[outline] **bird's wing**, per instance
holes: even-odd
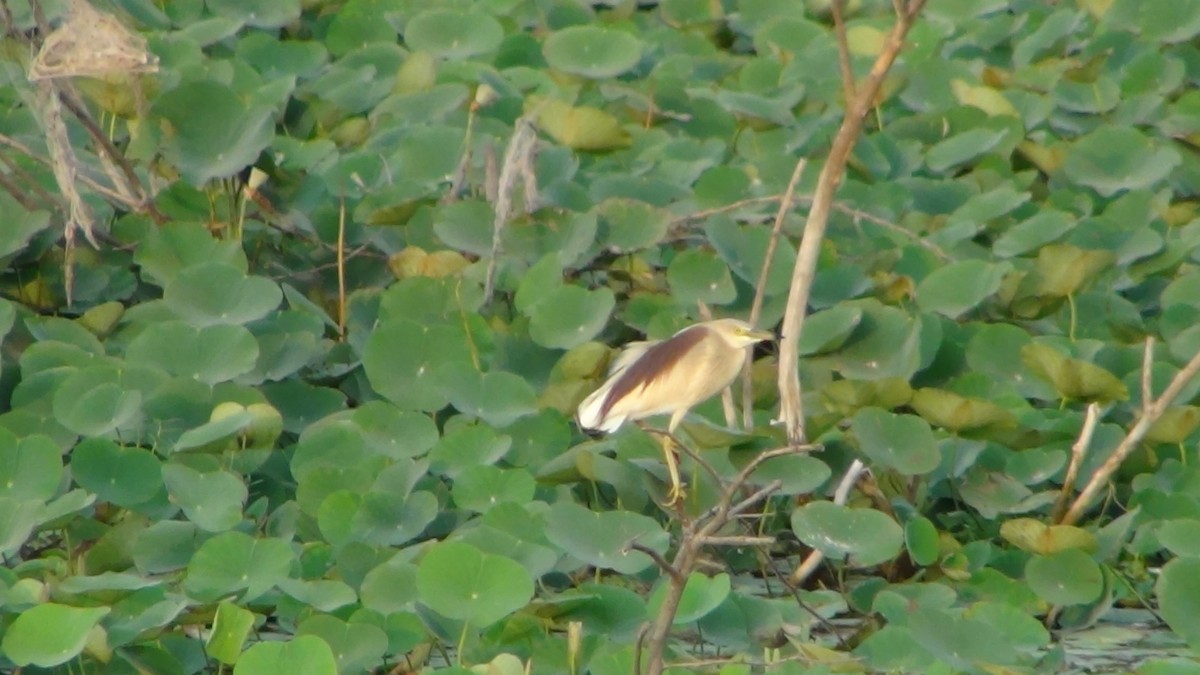
[[[609,367],[608,374],[609,378],[615,377],[627,368],[650,349],[661,342],[658,341],[639,341],[629,343],[623,348],[621,352],[612,362]]]
[[[603,420],[618,401],[645,388],[665,374],[705,337],[706,329],[701,326],[693,326],[677,333],[667,340],[636,348],[640,351],[627,359],[624,353],[619,357],[616,365],[620,367],[598,392],[605,391],[606,395],[602,398],[597,409],[598,419]]]

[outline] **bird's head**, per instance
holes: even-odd
[[[745,347],[761,341],[775,339],[774,334],[768,331],[754,329],[751,325],[743,321],[735,319],[720,319],[710,323],[710,327],[730,345],[736,347]]]

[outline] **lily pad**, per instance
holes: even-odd
[[[643,48],[641,41],[626,32],[590,25],[568,27],[556,32],[547,38],[544,44],[543,53],[550,66],[561,71],[596,79],[615,77],[633,68],[640,60]]]

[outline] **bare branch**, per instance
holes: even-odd
[[[1153,336],[1147,336],[1145,342],[1141,378],[1141,389],[1142,405],[1143,415],[1153,398],[1152,377],[1152,370],[1155,340]]]
[[[792,208],[795,191],[807,165],[807,158],[802,158],[796,164],[788,184],[780,200],[775,219],[756,286],[748,322],[756,328],[760,319],[762,306],[765,298],[765,288],[768,280],[772,262],[786,217]],[[746,360],[742,374],[742,386],[743,428],[750,431],[753,427],[753,412],[752,357],[753,347],[748,347]]]
[[[1173,379],[1161,396],[1145,407],[1140,417],[1115,450],[1091,478],[1061,520],[1062,524],[1072,525],[1078,522],[1084,512],[1095,499],[1126,458],[1144,438],[1151,427],[1200,371],[1200,353],[1197,353]]]
[[[1077,440],[1072,446],[1068,469],[1060,493],[1052,510],[1051,522],[1059,522],[1066,510],[1078,476],[1079,469],[1086,455],[1099,420],[1099,406],[1094,402],[1087,406],[1084,422]]]
[[[828,221],[835,193],[844,176],[846,165],[862,126],[863,119],[873,104],[885,77],[897,57],[917,13],[924,4],[924,0],[911,0],[908,13],[900,17],[890,33],[864,84],[850,104],[832,144],[828,158],[819,178],[794,269],[783,326],[779,363],[779,385],[781,401],[781,415],[790,443],[801,443],[805,436],[798,366],[798,339],[802,329],[821,244]]]
[[[705,545],[714,546],[755,546],[770,545],[775,543],[776,539],[772,537],[740,536],[710,536],[702,539],[701,543]]]
[[[847,105],[854,100],[856,85],[852,67],[851,59],[843,13],[843,0],[831,0],[830,8],[834,24],[837,41],[839,62],[845,99]]]
[[[634,541],[626,545],[621,553],[627,553],[631,551],[641,552],[651,558],[660,569],[674,580],[682,583],[686,583],[686,578],[659,553],[652,549]]]

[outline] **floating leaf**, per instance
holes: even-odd
[[[904,545],[904,534],[902,528],[888,516],[878,511],[845,507],[831,502],[820,501],[810,503],[793,511],[791,521],[793,530],[801,541],[825,554],[828,558],[838,560],[848,557],[852,565],[865,567],[879,564],[894,558]]]
[[[480,418],[494,426],[503,427],[536,410],[536,395],[526,381],[513,373],[501,372],[481,373],[467,362],[446,363],[437,370],[437,377],[449,401],[460,411]]]
[[[922,310],[939,313],[953,319],[957,318],[973,309],[979,308],[980,304],[999,289],[1002,280],[1009,268],[1004,264],[993,264],[977,260],[971,260],[950,264],[936,269],[918,284],[916,291],[917,302]]]
[[[500,23],[490,15],[479,11],[466,12],[437,9],[429,9],[418,14],[410,19],[404,29],[404,39],[412,51],[425,52],[444,59],[460,60],[494,51],[501,44],[504,34]]]
[[[1054,553],[1045,555],[1034,555],[1027,564],[1025,570],[1025,577],[1031,588],[1043,599],[1052,604],[1059,605],[1083,604],[1095,600],[1100,594],[1103,588],[1103,574],[1098,564],[1086,553],[1077,548],[1071,548]]]
[[[590,291],[576,285],[566,285],[550,291],[545,298],[536,304],[531,310],[530,336],[538,345],[554,349],[570,349],[593,339],[604,328],[615,305],[615,297],[611,289],[604,287]]]
[[[940,462],[940,456],[930,427],[923,419],[910,415],[898,415],[876,408],[864,408],[853,416],[850,427],[855,436],[862,451],[874,461],[908,476],[927,473],[935,469]]]
[[[334,616],[326,615],[315,615],[304,620],[297,626],[296,637],[311,635],[319,637],[331,647],[340,673],[367,672],[382,660],[388,646],[388,637],[382,628],[371,623],[352,621],[348,622]]]
[[[1025,551],[1045,555],[1071,549],[1079,549],[1090,552],[1096,548],[1096,540],[1093,534],[1078,527],[1062,525],[1047,525],[1033,518],[1018,518],[1005,522],[1001,527],[1000,533],[1002,538]]]
[[[731,595],[731,580],[728,574],[721,573],[711,577],[694,571],[688,578],[674,618],[674,625],[682,625],[694,622],[706,616]],[[650,616],[658,615],[669,586],[665,579],[662,583],[658,584],[647,603]]]
[[[181,375],[210,385],[231,380],[253,369],[259,354],[258,343],[248,330],[238,325],[213,325],[196,328],[182,322],[176,321],[151,324],[128,345],[126,357],[145,365],[157,366],[175,375]]]
[[[1067,357],[1051,346],[1038,343],[1030,343],[1021,348],[1021,360],[1033,373],[1049,381],[1060,395],[1069,399],[1092,400],[1103,402],[1128,399],[1128,392],[1125,384],[1103,368],[1087,362]]]
[[[673,295],[678,302],[689,305],[699,302],[718,305],[728,304],[736,298],[736,292],[728,266],[712,253],[699,249],[688,249],[677,255],[668,267],[667,278]]]
[[[418,593],[422,603],[446,617],[465,621],[475,627],[486,627],[526,605],[533,596],[534,586],[528,572],[516,562],[499,556],[482,553],[474,547],[463,543],[443,542],[434,545],[423,556],[418,566],[416,581]]]
[[[545,535],[551,542],[567,553],[591,565],[616,571],[622,574],[635,574],[653,565],[653,560],[645,554],[630,548],[634,542],[662,554],[668,545],[668,535],[655,520],[642,515],[626,511],[594,512],[575,504],[561,504],[547,514]]]
[[[265,641],[256,643],[246,650],[238,660],[234,668],[234,675],[338,675],[337,664],[330,646],[323,640],[315,636],[298,636],[288,641]]]
[[[539,126],[558,142],[573,150],[594,151],[609,150],[628,146],[632,140],[628,132],[622,128],[617,118],[601,109],[585,106],[575,107],[557,100],[547,99],[542,102],[534,104]]]
[[[847,306],[836,306],[829,309],[814,313],[805,320],[798,347],[799,355],[806,356],[824,353],[836,350],[842,346],[862,320],[862,311],[858,308]]]
[[[914,392],[909,404],[920,416],[933,424],[954,432],[960,432],[994,425],[1004,428],[1011,428],[1016,426],[1017,421],[1015,416],[1007,410],[987,400],[964,397],[946,390],[930,388],[923,388]]]
[[[1181,161],[1179,153],[1171,147],[1159,144],[1133,127],[1101,126],[1075,141],[1069,149],[1063,167],[1066,176],[1075,183],[1092,188],[1102,196],[1110,197],[1122,191],[1156,187],[1161,183]]]
[[[254,622],[254,614],[248,610],[229,602],[223,602],[218,605],[209,636],[205,646],[205,651],[208,656],[228,665],[234,665],[237,661]]]
[[[38,434],[18,440],[9,430],[0,428],[0,497],[23,501],[46,501],[57,495],[63,471],[62,451],[50,438]]]
[[[254,162],[271,141],[274,130],[274,110],[265,106],[246,106],[243,101],[232,89],[214,80],[199,80],[177,87],[161,95],[153,106],[152,113],[163,128],[162,154],[196,187],[212,179],[232,176]]]
[[[293,561],[293,554],[289,544],[280,539],[256,539],[242,532],[225,532],[205,541],[189,561],[183,585],[191,596],[201,600],[212,601],[232,593],[244,592],[243,601],[250,602],[287,577]]]
[[[590,25],[570,26],[554,33],[545,40],[543,53],[550,66],[562,71],[596,79],[615,77],[632,68],[640,60],[643,46],[638,39],[626,32]]]
[[[228,471],[220,470],[204,473],[181,464],[168,463],[162,466],[162,478],[173,501],[181,507],[190,520],[203,529],[213,532],[220,532],[232,529],[241,519],[243,506],[247,497],[247,487],[239,477]]]
[[[1042,296],[1066,297],[1075,293],[1093,279],[1098,272],[1113,264],[1116,255],[1108,251],[1086,250],[1067,244],[1052,244],[1042,247],[1038,252],[1036,267],[1036,282],[1034,294]]]
[[[111,610],[107,607],[81,608],[52,603],[45,603],[30,608],[20,613],[7,628],[0,645],[6,657],[19,666],[33,665],[46,668],[58,665],[74,659],[84,648],[93,629]]]
[[[149,451],[134,447],[122,447],[107,439],[91,438],[79,443],[71,452],[71,476],[82,487],[95,494],[99,500],[126,507],[146,502],[156,496],[163,488],[162,473],[159,460]]]
[[[164,288],[164,300],[173,311],[190,324],[201,327],[217,324],[243,324],[262,318],[277,307],[282,299],[282,292],[276,283],[263,277],[249,276],[234,266],[224,263],[201,263],[182,270]]]

